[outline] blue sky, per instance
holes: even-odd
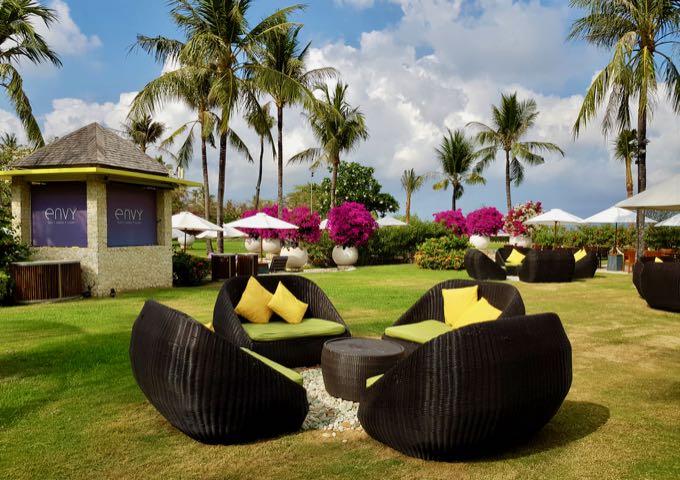
[[[607,61],[607,54],[586,45],[565,40],[571,23],[579,14],[562,1],[460,0],[314,0],[294,19],[304,24],[303,37],[313,42],[309,60],[311,66],[334,66],[350,86],[350,100],[366,114],[371,138],[344,158],[373,166],[380,181],[403,205],[399,176],[407,167],[423,174],[437,169],[434,152],[446,128],[462,128],[470,121],[489,122],[490,106],[499,101],[500,93],[517,91],[521,97],[534,97],[541,113],[529,139],[556,142],[567,152],[564,159],[549,156],[545,165],[529,169],[524,185],[513,189],[513,201],[540,200],[549,208],[559,207],[584,217],[609,206],[625,196],[624,168],[611,158],[610,142],[604,140],[595,121],[577,141],[572,140],[571,128],[584,93],[593,75]],[[167,14],[166,0],[131,1],[46,0],[58,13],[62,21],[45,35],[62,57],[64,68],[22,66],[26,87],[46,137],[59,136],[95,120],[111,128],[120,128],[133,95],[162,70],[144,53],[127,53],[137,34],[178,36]],[[678,121],[661,98],[650,128],[649,173],[650,183],[680,171]],[[486,187],[469,187],[459,204],[465,212],[488,204],[504,210],[503,164],[500,159],[488,169]],[[252,196],[256,170],[236,155],[229,155],[227,199],[246,200]],[[316,144],[298,109],[286,110],[284,156]],[[414,208],[421,217],[431,218],[431,213],[449,208],[450,193],[433,191],[429,182],[414,198]],[[168,105],[156,116],[172,129],[192,117],[183,105]],[[252,22],[291,2],[278,0],[254,0],[251,15]],[[286,191],[310,178],[306,166],[287,167],[284,182]],[[0,129],[20,133],[18,124],[4,97],[0,102]],[[274,165],[266,163],[263,189],[265,197],[275,197]],[[233,125],[255,150],[258,142],[237,117]],[[197,161],[188,172],[189,178],[201,178]]]

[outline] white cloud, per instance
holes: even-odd
[[[348,5],[358,9],[363,9],[368,8],[373,6],[376,0],[334,0],[335,4],[342,6],[344,5]]]
[[[41,21],[36,23],[35,27],[38,33],[42,35],[46,40],[49,46],[61,55],[68,55],[75,56],[80,55],[97,48],[102,45],[100,38],[96,35],[88,36],[82,33],[81,29],[75,22],[71,16],[69,5],[63,0],[52,0],[49,4],[49,8],[53,9],[58,19],[48,27]]]

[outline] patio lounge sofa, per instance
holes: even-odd
[[[324,342],[332,338],[347,337],[351,336],[349,329],[336,309],[322,290],[313,282],[303,277],[295,275],[258,276],[259,283],[273,294],[280,281],[298,299],[308,305],[302,324],[292,325],[283,321],[278,315],[274,314],[269,322],[263,325],[251,324],[234,312],[250,277],[245,276],[235,277],[226,281],[219,292],[213,314],[213,325],[217,334],[236,346],[247,348],[287,367],[297,367],[319,365]]]
[[[234,444],[272,437],[299,430],[308,412],[308,402],[298,374],[264,359],[258,358],[231,344],[185,314],[153,301],[147,301],[133,326],[129,353],[134,377],[147,399],[172,425],[197,441],[209,444]]]
[[[505,269],[507,275],[517,275],[517,266],[511,265],[506,265],[507,259],[511,254],[513,250],[517,250],[521,254],[525,255],[531,250],[530,248],[508,245],[504,245],[496,251],[495,258],[496,264],[500,267]]]
[[[407,455],[428,460],[450,460],[480,456],[497,452],[525,441],[547,424],[559,409],[571,386],[572,376],[571,346],[558,316],[554,312],[535,315],[504,316],[494,321],[470,325],[439,336],[420,347],[372,383],[361,399],[358,415],[361,425],[371,437]],[[513,309],[519,309],[519,302],[515,300]],[[427,305],[434,305],[436,301],[428,300]]]
[[[536,251],[532,250],[526,254],[525,258],[521,265],[517,268],[517,273],[521,281],[535,283],[571,282],[574,276],[575,266],[575,261],[574,256],[571,252],[563,250],[552,250]]]
[[[468,249],[465,254],[464,261],[465,268],[469,276],[477,280],[505,280],[507,276],[506,271],[484,253],[476,249]]]
[[[394,322],[393,327],[411,325],[417,328],[421,322],[425,322],[429,320],[435,320],[441,323],[440,329],[432,333],[436,335],[446,332],[451,329],[444,322],[444,305],[442,293],[442,289],[448,289],[468,287],[478,285],[478,295],[484,298],[493,306],[502,311],[500,318],[525,314],[525,307],[519,291],[513,286],[505,283],[465,280],[449,280],[440,283],[431,288],[404,313],[399,319]],[[405,355],[412,353],[423,344],[431,341],[431,334],[425,334],[416,341],[393,336],[393,329],[388,328],[382,338],[391,341],[401,344],[405,350]]]
[[[600,260],[596,252],[591,251],[586,253],[586,256],[579,260],[575,262],[574,270],[573,279],[580,279],[593,278],[596,272],[600,262]]]
[[[666,261],[662,263],[656,263],[653,261],[642,262],[638,261],[635,266],[639,264],[638,273],[639,291],[641,295],[652,308],[674,312],[680,312],[680,262],[676,261]],[[636,271],[634,268],[633,277],[634,282],[636,277]]]

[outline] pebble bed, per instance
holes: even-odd
[[[309,404],[309,412],[302,426],[302,430],[325,430],[329,432],[338,432],[362,429],[357,417],[359,403],[333,397],[326,392],[320,367],[300,371],[303,378]]]

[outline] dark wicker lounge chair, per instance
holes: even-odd
[[[130,357],[133,375],[146,397],[171,424],[195,440],[210,444],[228,444],[245,442],[299,430],[309,409],[304,388],[218,336],[185,314],[152,301],[147,301],[133,327],[130,346]]]
[[[672,261],[673,262],[656,263],[650,261],[643,264],[641,270],[639,278],[639,290],[642,296],[652,308],[675,312],[680,312],[680,262]]]
[[[464,266],[469,276],[477,280],[506,280],[506,271],[482,252],[476,249],[467,249],[464,259]]]
[[[269,273],[285,272],[288,259],[288,256],[274,256],[271,261],[269,265]]]
[[[633,267],[632,272],[632,277],[633,283],[637,290],[639,295],[642,296],[640,282],[642,271],[644,267],[647,263],[654,262],[657,257],[642,257],[638,258]],[[676,259],[671,256],[663,256],[659,258],[664,262],[679,262],[680,260]]]
[[[514,249],[525,255],[531,250],[530,248],[508,245],[504,245],[496,251],[495,258],[496,264],[506,270],[507,275],[517,275],[517,266],[507,266],[506,261]]]
[[[258,276],[258,281],[271,292],[275,292],[278,282],[282,282],[286,288],[300,300],[309,305],[304,318],[318,318],[338,323],[345,327],[345,333],[337,336],[309,337],[276,341],[253,341],[247,334],[242,326],[243,319],[236,314],[234,310],[239,301],[248,281],[249,277],[236,277],[226,281],[220,291],[214,308],[213,323],[216,333],[235,345],[247,348],[288,367],[312,366],[320,363],[321,353],[324,342],[331,338],[348,337],[352,335],[336,309],[322,290],[313,282],[303,277],[294,275]],[[277,315],[273,315],[271,321],[281,320]]]
[[[521,281],[535,283],[566,282],[571,282],[574,276],[575,262],[573,254],[567,251],[557,250],[545,250],[543,251],[532,251],[528,252],[523,262],[517,269],[518,276]]]
[[[417,323],[427,320],[436,320],[444,322],[444,309],[441,289],[461,288],[475,285],[479,285],[478,292],[479,296],[484,298],[492,305],[502,311],[500,318],[525,314],[525,306],[518,290],[514,286],[504,283],[464,280],[449,280],[439,283],[430,289],[395,322],[394,326]],[[404,346],[406,356],[422,346],[421,344],[391,337],[383,336],[383,339],[395,342]]]
[[[600,262],[599,258],[596,252],[588,252],[585,257],[575,262],[574,270],[573,279],[578,279],[593,278],[596,272]]]
[[[440,336],[422,346],[388,371],[364,393],[358,411],[359,422],[371,437],[407,455],[427,460],[450,460],[496,453],[502,449],[525,441],[549,422],[558,410],[570,388],[572,377],[571,346],[558,316],[552,313],[510,317],[468,326]]]

